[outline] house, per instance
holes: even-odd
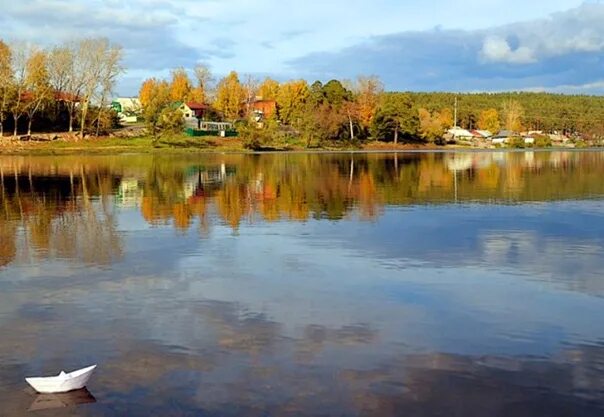
[[[137,122],[139,116],[142,112],[142,106],[139,98],[135,97],[120,97],[112,100],[111,106],[117,113],[119,118],[122,123],[133,123]]]
[[[116,109],[116,111],[124,113],[130,112],[134,113],[138,113],[142,110],[142,106],[139,98],[135,97],[118,97],[112,101],[111,106]]]
[[[249,108],[250,112],[256,119],[258,121],[269,118],[275,114],[277,110],[277,104],[275,100],[256,100],[251,103]]]
[[[494,134],[491,138],[491,143],[494,144],[500,144],[507,143],[512,137],[517,136],[514,132],[507,130],[501,130],[500,132],[495,135]]]
[[[486,130],[472,130],[471,133],[475,135],[475,136],[483,139],[487,139],[493,136],[493,135],[490,131]]]
[[[210,106],[206,104],[194,102],[188,102],[184,103],[180,102],[179,104],[179,108],[182,112],[185,119],[191,118],[204,119],[208,114],[211,110]]]
[[[474,138],[474,135],[469,131],[465,129],[463,129],[459,127],[454,127],[450,129],[449,129],[447,133],[454,139],[465,140],[470,140]]]

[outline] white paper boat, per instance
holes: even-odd
[[[27,383],[33,387],[37,392],[46,394],[67,392],[84,388],[86,385],[97,365],[95,365],[69,373],[61,372],[58,376],[50,377],[44,377],[26,378]]]

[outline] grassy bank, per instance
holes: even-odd
[[[141,153],[164,152],[168,151],[173,152],[225,151],[244,151],[241,141],[216,137],[196,138],[181,136],[162,138],[155,140],[149,136],[134,138],[123,138],[109,137],[89,138],[77,141],[65,141],[61,140],[40,142],[28,141],[9,141],[5,139],[0,145],[0,154],[58,154],[81,153],[85,154],[92,153],[123,153],[130,152]]]
[[[144,153],[163,152],[184,153],[207,152],[254,152],[244,146],[244,142],[240,138],[202,137],[178,136],[163,137],[156,140],[149,136],[133,138],[122,138],[108,137],[92,138],[75,141],[56,140],[52,141],[12,141],[6,138],[0,142],[0,154],[63,154],[80,153],[84,154],[103,153]],[[284,142],[265,148],[256,150],[271,151],[303,151],[307,150],[324,151],[345,151],[349,150],[386,151],[420,149],[430,150],[448,148],[442,146],[414,144],[396,144],[380,142],[369,142],[358,145],[344,144],[327,144],[309,149],[301,142]]]

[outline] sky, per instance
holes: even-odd
[[[126,72],[116,88],[120,95],[135,95],[142,79],[152,76],[168,76],[171,69],[180,66],[191,68],[197,63],[205,63],[218,78],[233,70],[258,77],[270,76],[279,80],[303,78],[309,80],[352,79],[359,75],[378,75],[389,90],[434,91],[499,91],[518,90],[592,94],[604,94],[604,1],[560,0],[371,0],[254,0],[31,0],[26,2],[0,0],[0,38],[10,41],[26,41],[46,46],[88,36],[104,36],[124,47]]]

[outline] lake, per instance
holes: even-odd
[[[468,153],[193,155],[0,156],[0,417],[22,416],[37,408],[40,416],[496,416],[602,416],[604,408],[604,152],[472,152]],[[57,374],[97,363],[99,367],[85,392],[54,397],[36,396],[28,390],[23,377]]]

